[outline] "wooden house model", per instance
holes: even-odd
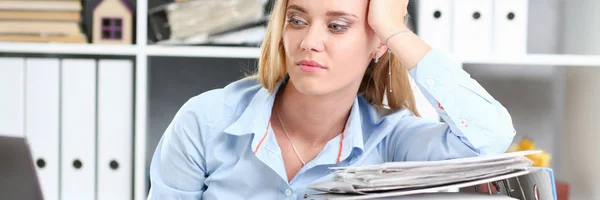
[[[132,44],[133,36],[133,18],[134,8],[125,0],[102,0],[94,9],[92,35],[93,39],[92,42],[96,44]]]

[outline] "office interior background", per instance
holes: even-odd
[[[259,53],[258,45],[265,31],[266,19],[272,0],[60,0],[53,1],[23,0],[0,0],[0,134],[24,136],[29,140],[44,196],[47,200],[70,199],[145,200],[149,187],[149,164],[159,139],[181,105],[190,98],[203,92],[223,86],[254,71]],[[600,191],[595,188],[600,178],[597,170],[600,165],[600,127],[596,115],[600,109],[600,34],[600,0],[411,0],[409,26],[433,46],[446,52],[462,63],[462,67],[509,110],[517,133],[514,142],[518,144],[525,139],[551,156],[548,166],[554,169],[556,178],[568,199],[600,199]],[[429,118],[437,118],[429,105],[420,101],[419,109]]]

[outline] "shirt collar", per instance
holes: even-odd
[[[255,149],[268,132],[267,127],[268,127],[276,94],[285,81],[285,79],[277,83],[275,92],[271,95],[266,88],[261,87],[251,100],[247,107],[236,121],[223,131],[229,134],[241,136],[242,135],[254,134],[252,145],[252,149]],[[353,149],[356,148],[362,152],[364,150],[363,133],[361,109],[362,104],[367,103],[365,100],[357,96],[354,101],[351,110],[350,115],[346,124],[346,128],[344,135],[342,154],[341,160],[343,160],[350,156]]]
[[[342,161],[349,156],[353,148],[357,148],[360,152],[364,151],[363,130],[362,118],[361,111],[361,100],[358,95],[354,101],[353,105],[351,109],[349,118],[348,118],[346,130],[344,134],[348,141],[344,143],[346,149],[343,149],[342,154]],[[351,146],[352,148],[346,148]]]
[[[266,88],[262,87],[256,93],[252,98],[247,106],[236,121],[224,130],[224,132],[234,135],[238,135],[257,134],[261,136],[265,133],[271,114],[272,107],[274,103],[276,93],[283,81],[280,81],[275,88],[277,88],[274,94],[270,94]]]

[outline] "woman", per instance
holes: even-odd
[[[505,108],[493,98],[456,63],[428,45],[407,29],[403,21],[409,0],[279,0],[275,5],[262,49],[257,75],[232,83],[224,88],[210,91],[190,99],[177,114],[160,141],[151,164],[151,187],[149,199],[300,199],[307,193],[317,192],[305,189],[309,183],[331,179],[329,167],[370,165],[396,161],[437,160],[502,153],[507,149],[515,134],[510,117]],[[446,123],[427,121],[418,117],[408,77],[412,77]],[[387,95],[388,106],[381,105]]]

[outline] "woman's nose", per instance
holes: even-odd
[[[324,50],[324,41],[327,36],[327,32],[322,30],[321,28],[314,26],[310,26],[303,39],[301,45],[302,50],[307,51],[320,52]]]

